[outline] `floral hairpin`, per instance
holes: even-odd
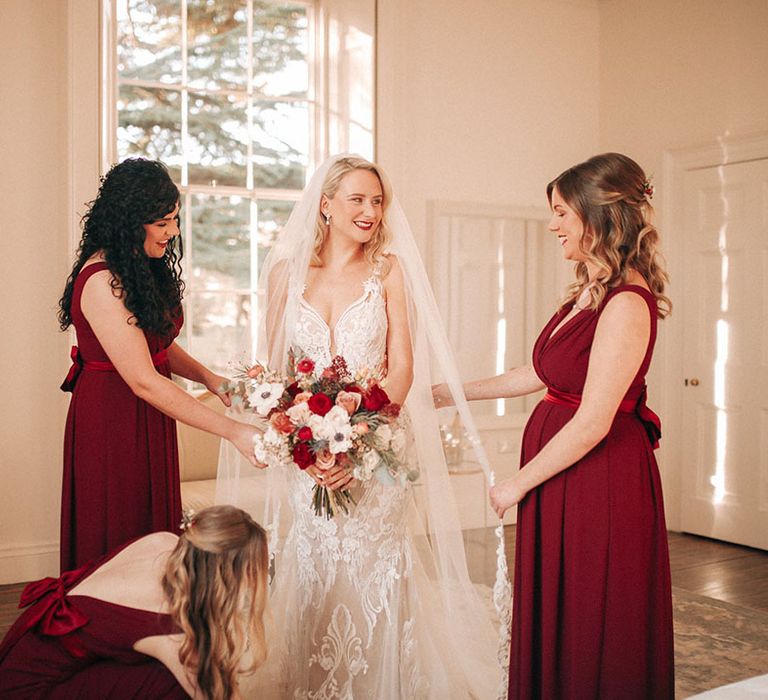
[[[194,510],[190,509],[184,509],[182,512],[182,518],[180,524],[180,529],[184,531],[188,530],[194,523],[195,514]]]
[[[649,200],[653,197],[655,189],[653,184],[647,179],[643,184],[643,193]]]

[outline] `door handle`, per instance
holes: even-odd
[[[700,382],[698,378],[693,378],[689,379],[687,377],[684,381],[684,385],[687,386],[694,386],[694,387],[698,386]]]

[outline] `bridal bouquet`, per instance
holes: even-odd
[[[362,373],[352,377],[343,358],[337,355],[329,366],[317,375],[314,361],[306,357],[294,362],[295,376],[285,377],[257,365],[243,373],[233,390],[241,398],[246,409],[253,411],[267,421],[267,427],[255,444],[255,457],[270,467],[293,462],[301,471],[314,464],[324,470],[339,465],[362,483],[374,478],[388,485],[413,481],[418,477],[418,472],[409,468],[405,458],[406,444],[405,430],[398,418],[401,406],[390,401],[379,376]],[[339,511],[347,512],[354,499],[347,489],[332,490],[316,484],[313,489],[313,505],[315,513],[330,519]]]

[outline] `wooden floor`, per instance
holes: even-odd
[[[671,532],[669,537],[672,583],[675,587],[744,607],[768,612],[768,552],[730,544],[691,535]],[[489,585],[493,583],[496,565],[495,539],[492,529],[466,531],[465,539],[470,570],[473,580]],[[23,584],[0,586],[0,635],[4,635],[19,613],[17,607]],[[506,553],[512,575],[514,556],[514,526],[508,526],[505,530]]]

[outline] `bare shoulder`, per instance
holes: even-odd
[[[631,290],[625,290],[615,294],[609,299],[600,315],[598,326],[602,334],[619,335],[631,331],[635,331],[644,335],[650,331],[650,318],[648,302],[641,295]]]
[[[394,254],[387,254],[385,257],[387,268],[386,273],[383,280],[385,285],[388,289],[401,289],[403,286],[403,271],[398,256]]]

